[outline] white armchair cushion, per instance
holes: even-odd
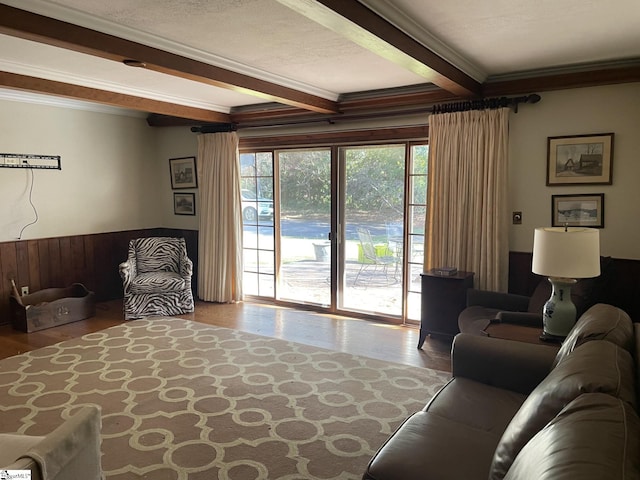
[[[131,286],[131,293],[135,294],[150,293],[162,293],[183,290],[190,288],[190,283],[178,274],[173,272],[150,272],[148,273],[139,273],[133,280]]]
[[[33,447],[45,438],[41,436],[34,436],[15,434],[0,434],[0,469],[5,469],[7,465],[9,465],[13,463]]]
[[[101,425],[100,410],[94,406],[85,406],[52,432],[44,437],[35,437],[15,434],[3,435],[0,439],[0,451],[2,451],[2,463],[0,468],[4,470],[31,470],[33,480],[100,480],[102,476],[100,457],[101,453],[100,448],[101,444],[100,429]],[[5,455],[5,450],[13,451],[9,457]],[[5,445],[6,439],[12,442]],[[11,456],[11,460],[3,461]]]

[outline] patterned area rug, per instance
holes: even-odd
[[[423,368],[405,366],[174,318],[138,320],[0,361],[0,421],[3,431],[43,436],[62,422],[78,405],[95,404],[102,408],[102,464],[107,480],[150,479],[157,480],[360,479],[372,455],[407,416],[423,407],[436,390],[448,380],[449,374]]]

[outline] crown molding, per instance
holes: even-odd
[[[46,69],[25,64],[0,60],[0,71],[3,71],[65,83],[79,85],[85,87],[101,90],[120,93],[128,95],[156,100],[168,103],[172,103],[224,113],[229,113],[230,108],[209,102],[197,101],[184,96],[179,97],[160,93],[156,91],[145,89],[135,88],[119,83],[90,79],[83,77],[80,84],[77,77],[66,73],[51,69]]]
[[[640,58],[633,58],[629,59],[624,59],[606,62],[596,62],[567,65],[544,69],[522,71],[499,75],[495,75],[488,77],[486,83],[511,81],[515,80],[532,79],[543,77],[557,76],[570,74],[596,72],[608,70],[625,69],[640,66]]]
[[[146,118],[148,113],[90,102],[59,97],[46,94],[41,94],[8,89],[0,88],[0,100],[13,101],[15,102],[57,107],[63,108],[101,113],[138,118]]]

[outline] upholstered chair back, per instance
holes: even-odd
[[[180,260],[186,256],[186,248],[184,239],[180,238],[157,237],[135,239],[131,241],[129,255],[134,257],[136,262],[136,266],[138,273],[158,272],[160,271],[180,273]]]

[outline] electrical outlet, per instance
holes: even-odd
[[[24,286],[22,287],[21,288],[21,295],[24,296],[29,294],[29,288],[28,286]]]

